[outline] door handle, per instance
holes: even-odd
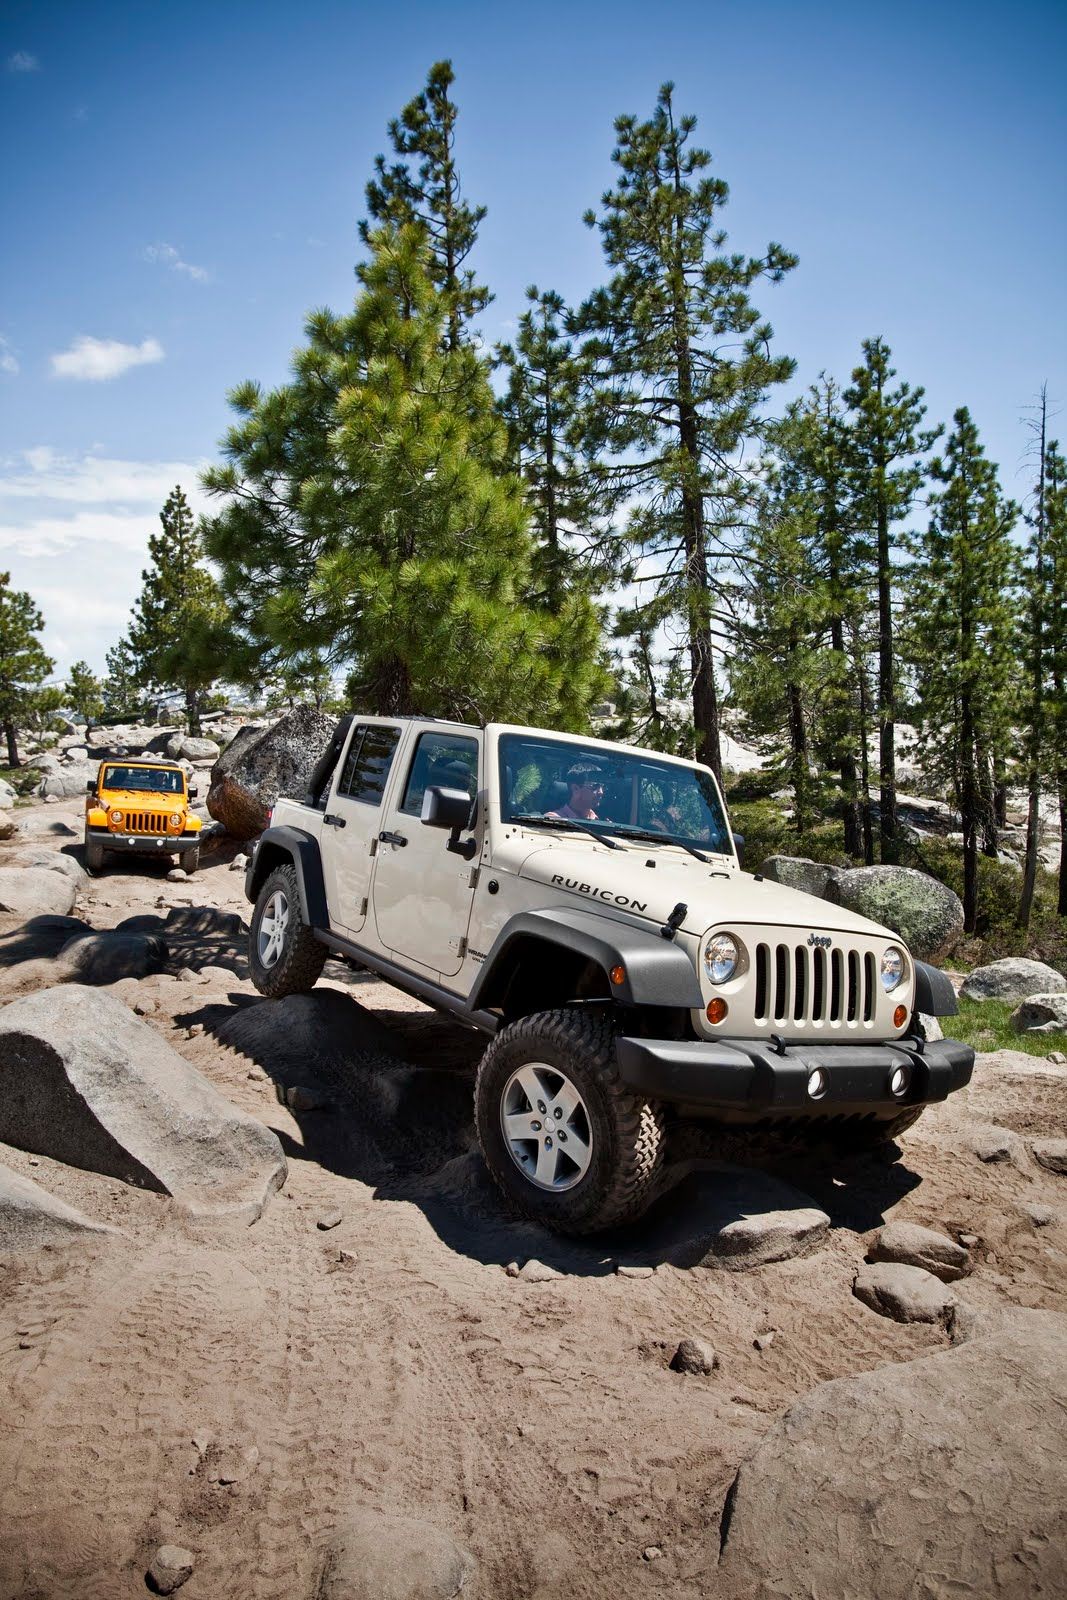
[[[323,819],[324,825],[333,826],[343,828],[346,826],[346,819],[340,815],[334,814],[326,814]]]
[[[378,836],[379,841],[383,843],[388,843],[400,847],[406,846],[408,839],[403,835],[395,832],[385,831],[381,831]]]

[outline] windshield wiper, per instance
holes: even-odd
[[[582,832],[598,840],[602,840],[609,848],[616,850],[623,848],[609,833],[599,831],[592,826],[578,819],[571,819],[534,814],[514,814],[506,820],[515,823],[523,823]]]
[[[643,840],[655,843],[675,845],[685,850],[692,856],[703,864],[710,864],[710,858],[682,839],[670,834],[662,833],[657,830],[639,830],[620,825],[621,837]]]

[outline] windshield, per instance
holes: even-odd
[[[526,734],[505,734],[499,741],[502,820],[580,821],[589,832],[605,831],[618,840],[632,833],[729,855],[733,853],[729,830],[715,783],[709,771],[658,761],[654,756],[572,744]]]
[[[183,794],[183,775],[181,771],[123,765],[116,765],[105,768],[103,788],[154,793]]]

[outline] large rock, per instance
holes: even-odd
[[[29,961],[54,958],[75,935],[92,932],[89,924],[80,919],[63,915],[44,915],[31,919],[8,935],[0,939],[0,969]]]
[[[992,999],[1017,1004],[1032,995],[1042,994],[1067,993],[1067,977],[1045,963],[1027,958],[1004,958],[974,969],[967,977],[960,991],[964,998],[982,1001]]]
[[[765,878],[783,885],[821,898],[825,896],[833,868],[826,864],[818,863],[806,858],[797,858],[784,855],[773,855],[763,862],[760,871]]]
[[[624,1264],[668,1261],[677,1266],[744,1270],[806,1254],[826,1241],[830,1220],[812,1199],[779,1180],[756,1170],[723,1164],[692,1172],[654,1207],[636,1234],[632,1229],[613,1253]]]
[[[0,1010],[0,1141],[174,1196],[194,1214],[259,1217],[272,1192],[284,1181],[287,1166],[277,1137],[261,1123],[231,1105],[149,1027],[109,993],[63,985],[18,999]]]
[[[7,809],[14,807],[17,797],[17,792],[7,780],[0,778],[0,808]]]
[[[214,739],[193,737],[183,733],[172,736],[167,742],[166,753],[172,760],[201,761],[217,758],[220,753],[220,746]]]
[[[950,950],[963,932],[963,908],[960,899],[952,890],[929,875],[907,868],[884,865],[833,871],[827,889],[825,898],[891,929],[905,941],[914,956],[922,960],[936,960]]]
[[[34,1250],[42,1246],[70,1242],[95,1235],[113,1235],[117,1230],[96,1222],[52,1195],[37,1183],[0,1164],[0,1255]]]
[[[63,764],[55,771],[45,772],[36,792],[42,797],[71,798],[85,795],[88,781],[96,779],[99,770],[96,762]]]
[[[140,979],[162,970],[168,958],[168,948],[162,938],[142,933],[110,931],[74,935],[61,950],[56,963],[56,982],[74,982],[94,986],[106,986],[126,978]]]
[[[36,867],[61,873],[72,881],[78,889],[87,886],[90,880],[82,865],[75,857],[60,850],[54,850],[36,846],[28,846],[23,849],[19,849],[13,858],[14,864],[21,867]]]
[[[944,1282],[950,1282],[965,1276],[970,1271],[970,1257],[967,1249],[945,1234],[919,1225],[902,1221],[892,1221],[882,1229],[871,1246],[869,1257],[871,1261],[896,1262],[921,1268]]]
[[[942,1281],[924,1268],[895,1261],[877,1261],[871,1265],[860,1268],[854,1281],[853,1294],[879,1314],[903,1323],[918,1322],[947,1322],[956,1302],[955,1297]]]
[[[1067,1028],[1067,993],[1047,992],[1030,994],[1011,1014],[1010,1021],[1014,1030],[1019,1033],[1034,1031],[1058,1031]]]
[[[71,911],[76,899],[76,884],[63,873],[40,867],[16,867],[0,867],[0,911],[16,915],[26,920],[45,915],[68,915]]]
[[[9,811],[0,811],[0,840],[6,840],[15,836],[18,831],[18,825],[15,820],[13,813]]]
[[[331,1538],[316,1591],[316,1600],[455,1600],[474,1571],[473,1558],[446,1533],[431,1523],[362,1507],[353,1512]]]
[[[302,705],[269,728],[250,725],[242,728],[212,769],[206,807],[235,839],[251,839],[265,829],[269,811],[280,796],[302,797],[316,761],[325,748],[336,724],[334,720]]]
[[[769,1431],[738,1472],[724,1509],[716,1594],[727,1600],[794,1600],[832,1595],[840,1600],[910,1600],[947,1593],[1011,1600],[1062,1594],[1067,1562],[1067,1453],[1063,1448],[1062,1420],[1067,1404],[1067,1318],[1012,1326],[944,1352],[823,1384],[795,1403]]]

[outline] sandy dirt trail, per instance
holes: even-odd
[[[831,1214],[830,1244],[813,1255],[744,1273],[660,1265],[647,1277],[617,1276],[615,1264],[676,1223],[684,1187],[627,1236],[575,1245],[509,1219],[481,1170],[470,1122],[470,1072],[480,1040],[388,987],[329,962],[322,985],[372,1013],[345,1048],[318,1062],[330,1109],[291,1113],[277,1089],[303,1080],[317,1041],[264,1032],[251,1054],[219,1042],[239,1012],[257,1005],[239,939],[208,934],[173,950],[170,971],[137,984],[151,1023],[229,1098],[277,1130],[290,1164],[287,1184],[255,1227],[183,1222],[168,1199],[0,1145],[0,1160],[123,1233],[121,1238],[0,1265],[0,1588],[1,1600],[119,1600],[145,1594],[144,1569],[161,1541],[188,1546],[197,1562],[182,1596],[279,1600],[314,1595],[324,1546],[350,1506],[364,1504],[426,1518],[452,1533],[478,1561],[470,1593],[482,1598],[716,1596],[721,1507],[738,1463],[792,1400],[822,1381],[948,1346],[941,1327],[894,1324],[862,1306],[850,1289],[874,1229],[893,1217],[978,1236],[975,1271],[962,1291],[974,1306],[1067,1309],[1067,1180],[1039,1168],[1025,1155],[984,1164],[970,1146],[986,1128],[1063,1137],[1067,1079],[1054,1069],[1005,1072],[997,1057],[982,1058],[971,1090],[926,1115],[902,1140],[900,1161],[860,1158],[833,1174],[801,1161],[778,1169]],[[186,883],[167,882],[163,866],[110,863],[80,897],[76,913],[97,928],[185,903],[248,914],[227,846]],[[706,1338],[720,1358],[710,1377],[682,1377],[667,1366],[682,1336]],[[536,1257],[562,1274],[542,1284],[509,1277],[504,1267]],[[33,808],[31,823],[81,825],[73,802]],[[1055,1220],[1038,1228],[1024,1208],[1045,1203]],[[19,992],[10,968],[0,1000]]]

